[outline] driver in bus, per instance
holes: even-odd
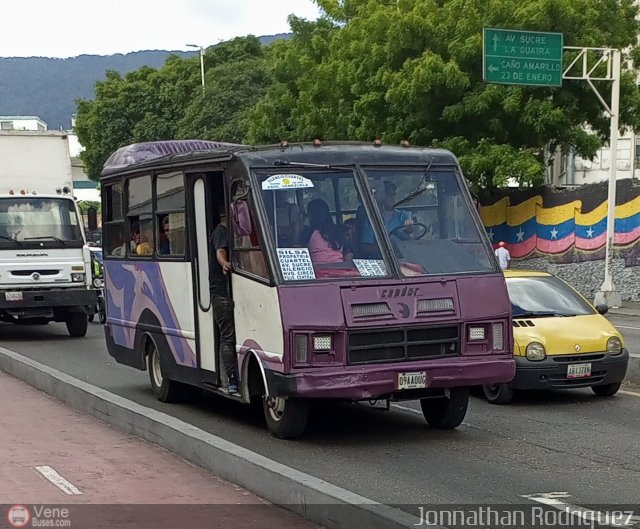
[[[395,208],[394,205],[397,200],[397,188],[395,184],[389,181],[384,181],[384,196],[378,202],[380,211],[383,218],[385,228],[388,234],[399,228],[404,228],[404,232],[408,234],[412,234],[414,227],[414,222],[409,211]],[[379,255],[379,250],[375,240],[373,229],[368,219],[365,219],[362,225],[360,235],[360,241],[362,250],[365,256],[370,255]]]

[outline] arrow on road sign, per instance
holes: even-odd
[[[487,68],[491,73],[499,71],[499,68],[492,65],[489,65]]]
[[[494,48],[493,50],[494,52],[497,51],[497,43],[499,39],[497,35],[498,34],[494,34],[493,39]]]

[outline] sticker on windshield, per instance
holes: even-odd
[[[313,188],[314,184],[311,180],[300,175],[292,174],[279,174],[271,176],[262,182],[262,190],[276,190],[306,188]]]
[[[289,281],[315,279],[315,274],[308,248],[278,248],[277,251],[279,263],[285,280]]]
[[[383,260],[357,259],[353,259],[354,264],[358,270],[361,276],[365,277],[386,276],[387,274],[386,267]]]

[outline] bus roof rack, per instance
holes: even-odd
[[[112,173],[117,170],[135,164],[148,161],[165,156],[188,153],[199,151],[222,150],[229,150],[244,146],[240,144],[203,140],[185,139],[187,140],[171,140],[155,141],[138,143],[122,147],[110,155],[103,167],[102,173],[103,175]]]

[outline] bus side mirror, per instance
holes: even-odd
[[[97,209],[94,207],[89,207],[87,211],[88,223],[88,227],[89,231],[93,231],[97,230],[98,226],[97,221]]]
[[[233,229],[234,235],[238,237],[250,236],[252,233],[252,227],[251,218],[247,201],[241,199],[234,201],[231,205],[231,210]]]

